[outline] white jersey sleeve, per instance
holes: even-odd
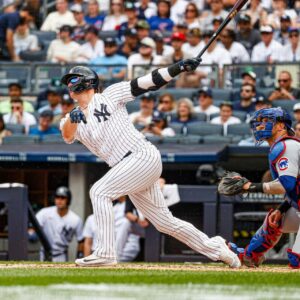
[[[119,103],[123,103],[124,104],[135,99],[131,92],[131,88],[130,81],[122,81],[124,82],[117,83],[110,86],[104,90],[103,95],[104,95],[110,99],[111,99],[112,102],[115,102],[115,104]]]

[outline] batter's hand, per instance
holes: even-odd
[[[281,212],[278,210],[274,210],[270,215],[268,219],[269,226],[272,228],[277,228],[279,227],[282,216]]]
[[[71,123],[80,123],[81,121],[85,124],[87,124],[86,118],[84,114],[81,110],[79,106],[75,108],[70,112],[70,115],[69,113]]]
[[[180,70],[183,71],[190,72],[196,70],[200,63],[201,63],[202,59],[197,57],[189,59],[185,59],[179,62]]]

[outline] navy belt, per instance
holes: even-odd
[[[130,151],[128,151],[124,156],[122,159],[122,160],[131,155],[133,153]]]

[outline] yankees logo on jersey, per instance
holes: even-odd
[[[102,120],[105,121],[107,121],[109,116],[111,115],[107,110],[107,105],[102,103],[100,105],[100,111],[95,108],[94,113],[94,117],[95,115],[99,123],[100,122],[101,122],[101,117],[103,118]]]

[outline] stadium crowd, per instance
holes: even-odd
[[[276,69],[276,63],[297,63],[300,59],[299,35],[300,23],[300,1],[268,0],[252,0],[248,5],[226,28],[221,34],[218,40],[211,45],[203,56],[201,65],[195,72],[183,74],[165,90],[142,96],[138,104],[129,105],[130,118],[137,128],[154,141],[182,142],[178,137],[191,136],[189,142],[194,143],[217,141],[204,137],[208,135],[219,136],[223,142],[238,143],[250,135],[249,126],[239,126],[248,123],[251,113],[260,108],[280,105],[294,113],[295,127],[300,120],[299,113],[300,90],[296,88],[298,84],[295,70],[286,65]],[[68,64],[88,64],[96,71],[104,85],[142,75],[159,66],[170,64],[197,55],[224,19],[235,0],[161,0],[155,1],[143,0],[137,1],[105,0],[57,0],[49,3],[52,7],[46,15],[39,1],[19,1],[5,0],[3,4],[0,20],[0,60],[11,62],[45,62],[58,64],[62,66]],[[35,92],[33,101],[25,101],[21,84],[17,82],[9,83],[6,101],[0,101],[1,124],[2,122],[1,141],[17,134],[34,135],[41,140],[47,135],[59,135],[58,125],[61,118],[75,107],[74,102],[56,80],[51,81],[48,86]],[[239,72],[225,71],[224,65],[233,65]],[[221,86],[221,95],[217,95],[217,91]]]

